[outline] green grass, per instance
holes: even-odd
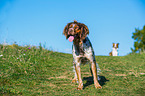
[[[126,96],[130,95],[133,96],[145,96],[145,54],[136,54],[124,56],[120,57],[120,56],[116,57],[104,56],[96,56],[96,60],[99,65],[101,70],[102,70],[100,74],[101,78],[100,84],[104,87],[101,89],[95,89],[90,71],[89,70],[89,65],[82,65],[81,67],[82,75],[84,86],[84,90],[76,90],[78,84],[72,84],[71,81],[74,75],[72,67],[72,56],[71,54],[67,54],[50,51],[43,48],[41,46],[37,47],[33,46],[33,47],[28,46],[24,47],[19,46],[15,44],[12,45],[11,45],[3,46],[5,45],[0,45],[0,95],[6,96],[9,95],[22,95],[27,96],[32,95],[36,96],[37,95],[44,95],[49,96],[59,95],[63,96],[64,95],[68,96],[72,95],[79,96],[79,95],[84,96]]]

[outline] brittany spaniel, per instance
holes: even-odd
[[[79,84],[77,88],[78,90],[82,90],[83,88],[83,83],[81,77],[81,71],[80,66],[81,64],[85,64],[88,61],[90,61],[91,65],[91,68],[90,68],[93,75],[95,88],[99,88],[100,89],[102,88],[99,83],[97,77],[98,79],[97,72],[97,67],[98,67],[95,59],[95,55],[93,50],[92,45],[88,37],[87,36],[89,33],[88,27],[84,24],[83,23],[79,23],[76,21],[69,23],[65,26],[63,33],[66,37],[66,39],[67,39],[71,42],[73,41],[72,51],[73,57],[73,65],[75,73],[74,79],[71,81],[74,83],[78,81],[76,80],[80,81],[78,82]]]
[[[113,45],[112,52],[109,53],[110,56],[118,56],[118,53],[119,43],[115,44],[114,42]]]

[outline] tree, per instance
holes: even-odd
[[[136,29],[135,28],[135,33],[134,31],[132,38],[135,40],[134,45],[134,49],[132,48],[131,47],[132,53],[137,52],[145,52],[145,25],[142,30]]]

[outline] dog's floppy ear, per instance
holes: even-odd
[[[63,32],[63,33],[66,37],[67,40],[68,36],[68,30],[69,24],[67,24],[64,29]]]
[[[119,48],[119,43],[117,43],[117,47]]]
[[[89,33],[89,29],[88,28],[85,24],[81,24],[81,28],[80,39],[83,40],[84,40]]]
[[[113,43],[113,48],[115,45],[115,43]]]

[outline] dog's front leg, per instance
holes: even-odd
[[[97,79],[98,77],[97,78],[97,73],[96,62],[94,61],[95,62],[91,62],[91,66],[94,79],[94,83],[95,87],[101,89],[102,88]]]
[[[81,73],[80,64],[78,63],[77,62],[75,68],[77,76],[79,81],[79,85],[77,89],[80,90],[84,89],[83,88],[83,83],[81,77]]]
[[[76,70],[76,65],[74,61],[73,62],[73,66],[74,70],[73,68],[74,73],[74,77],[72,81],[72,83],[78,83],[77,75]]]

